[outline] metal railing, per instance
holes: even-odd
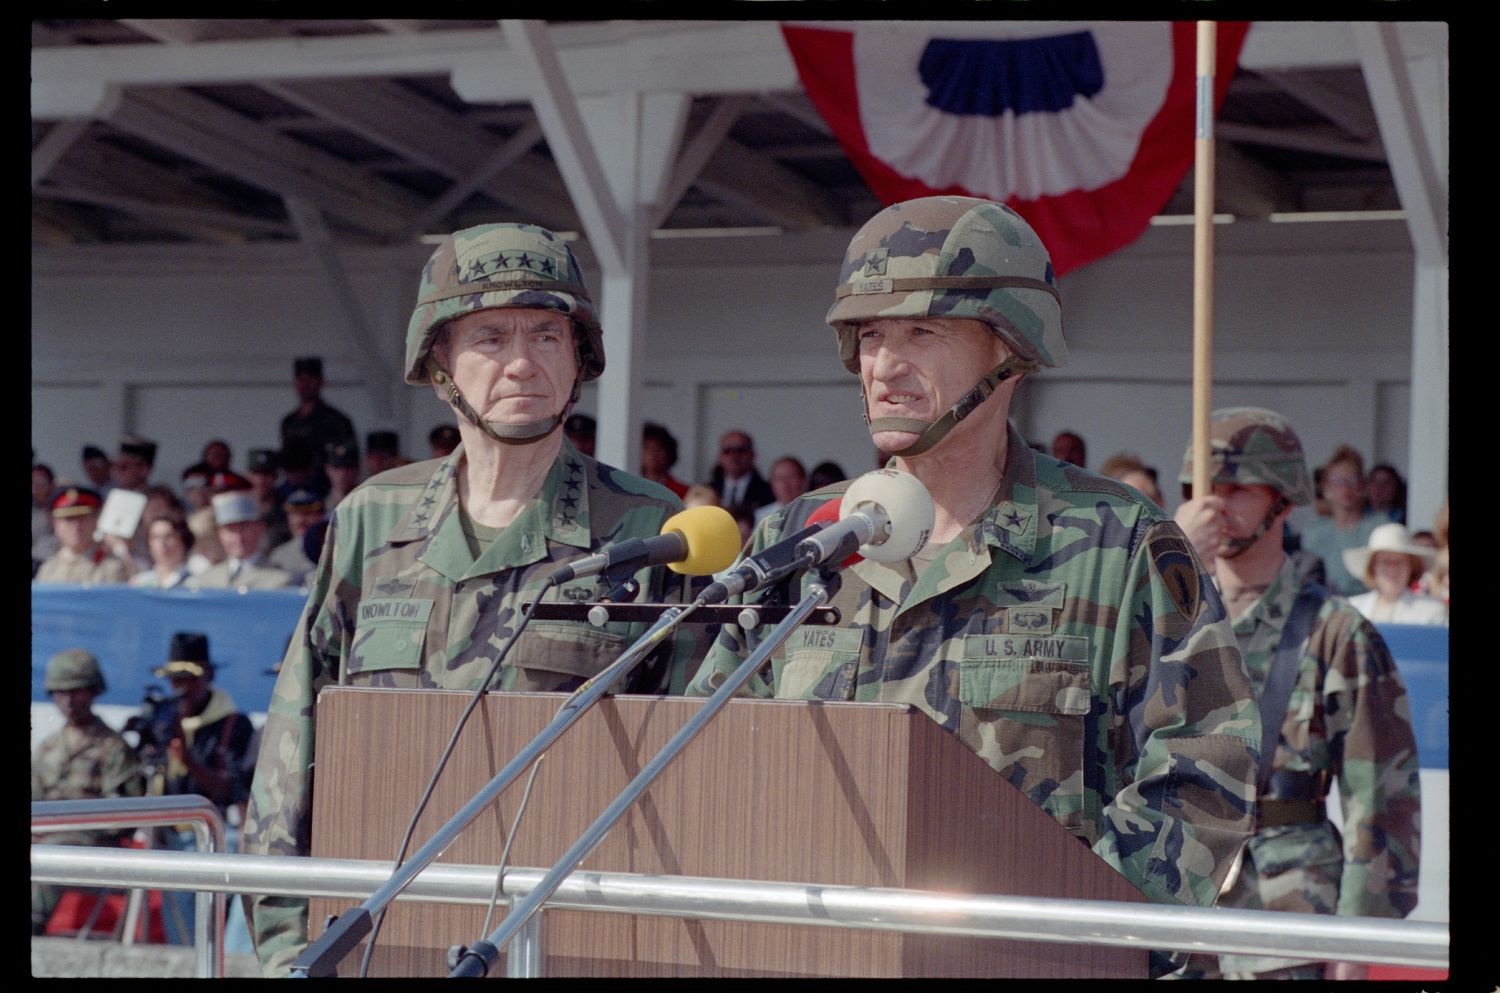
[[[1449,925],[1443,923],[1045,898],[949,894],[889,888],[812,885],[578,870],[569,875],[548,900],[545,908],[1009,939],[1389,964],[1446,970],[1449,960]],[[276,894],[362,901],[390,878],[393,862],[32,845],[32,879],[49,883],[208,890],[217,893]],[[489,901],[495,884],[496,867],[432,864],[417,876],[396,900],[482,905]],[[507,974],[520,977],[542,975],[540,935],[532,930],[511,943]],[[527,895],[544,879],[545,869],[519,868],[505,871],[501,897],[512,901]],[[474,936],[455,936],[455,944]]]
[[[223,815],[211,801],[197,794],[87,800],[33,801],[31,805],[31,833],[44,834],[64,831],[191,826],[199,853],[224,853],[226,833]],[[126,888],[175,889],[196,889],[194,936],[198,977],[222,977],[225,900],[224,891],[173,884],[174,872],[167,872],[165,878]],[[82,879],[61,880],[44,878],[33,863],[33,881],[105,886],[112,884]],[[133,935],[135,927],[134,911],[140,903],[134,902],[125,922],[125,934]],[[73,847],[74,851],[91,855],[111,850],[91,847]],[[74,846],[33,846],[33,854],[38,847],[67,849]]]

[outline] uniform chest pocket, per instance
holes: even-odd
[[[958,694],[961,704],[973,711],[980,754],[1017,787],[1040,803],[1064,828],[1083,836],[1085,724],[1093,702],[1089,664],[1064,657],[1004,657],[1005,639],[980,636],[967,639],[964,654],[959,663]],[[1086,644],[1072,647],[1054,645],[1054,655],[1086,650]],[[1050,638],[1051,643],[1086,640]]]
[[[421,667],[428,620],[433,604],[432,600],[408,598],[374,598],[361,601],[348,666],[350,672],[370,672],[390,670],[414,670]]]
[[[777,653],[772,660],[775,694],[778,698],[848,700],[853,699],[864,632],[858,629],[833,630],[825,627],[805,626],[794,630],[782,647],[782,653]]]
[[[584,677],[593,676],[609,666],[629,647],[624,634],[585,624],[554,621],[532,621],[521,634],[508,660],[508,664],[522,670],[535,670]]]

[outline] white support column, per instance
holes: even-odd
[[[640,423],[635,400],[641,381],[635,357],[643,332],[646,309],[650,235],[655,215],[653,206],[664,200],[692,98],[683,92],[642,93],[628,88],[579,101],[565,76],[543,22],[506,20],[500,22],[518,60],[529,68],[534,82],[533,104],[602,271],[598,304],[605,335],[606,368],[598,386],[598,428],[596,453],[602,461],[634,472],[638,467]],[[634,51],[628,44],[623,57],[628,69]]]
[[[1447,26],[1443,24],[1399,24],[1382,22],[1354,24],[1354,37],[1402,206],[1407,215],[1415,252],[1410,417],[1408,519],[1414,529],[1426,528],[1448,493],[1448,347],[1448,63]]]
[[[579,104],[586,130],[600,155],[614,200],[621,207],[623,266],[615,271],[605,264],[599,311],[605,331],[607,364],[598,386],[597,456],[603,461],[632,472],[638,471],[640,427],[638,398],[643,380],[637,356],[644,348],[650,257],[650,233],[670,179],[691,101],[686,94],[625,92],[605,97],[584,98]]]

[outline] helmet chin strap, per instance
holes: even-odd
[[[1221,558],[1235,558],[1242,554],[1257,543],[1264,534],[1271,528],[1283,509],[1290,505],[1290,501],[1283,495],[1278,495],[1277,501],[1271,506],[1255,531],[1249,537],[1229,539],[1221,548],[1227,547],[1231,550],[1226,553],[1221,551],[1214,553]]]
[[[869,418],[867,397],[861,397],[866,422],[872,434],[882,431],[897,431],[919,434],[918,439],[910,445],[891,454],[898,456],[911,456],[923,454],[941,441],[957,424],[981,405],[1000,383],[1014,376],[1027,374],[1038,371],[1040,365],[1013,353],[960,398],[947,412],[935,421],[929,422],[914,418],[892,417]]]
[[[581,390],[581,377],[575,376],[569,400],[556,415],[546,420],[524,424],[510,424],[483,421],[463,396],[451,378],[430,354],[425,359],[425,367],[432,381],[445,391],[447,400],[461,416],[489,437],[504,444],[521,445],[538,442],[560,427],[564,421],[568,412],[578,400]]]

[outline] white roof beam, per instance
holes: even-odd
[[[404,227],[407,219],[419,206],[415,197],[330,156],[244,118],[212,102],[183,91],[137,91],[123,97],[111,121],[113,125],[279,195],[307,197],[345,221],[374,233],[387,236]]]
[[[606,274],[628,270],[628,257],[625,236],[625,218],[612,192],[603,168],[584,123],[577,100],[564,74],[543,22],[523,20],[502,20],[506,37],[514,40],[510,50],[530,82],[529,95],[548,139],[548,143],[597,257]]]
[[[1439,58],[1403,50],[1407,35],[1397,23],[1359,23],[1355,28],[1364,75],[1388,153],[1389,162],[1420,262],[1446,265],[1448,257],[1447,230],[1448,208],[1447,183],[1447,52]],[[1419,90],[1412,70],[1424,71],[1425,90]],[[1424,104],[1430,113],[1430,121],[1422,117]]]

